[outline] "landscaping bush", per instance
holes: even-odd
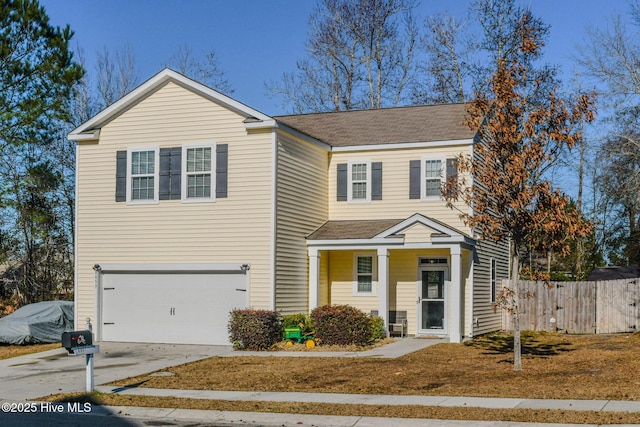
[[[372,328],[372,340],[375,341],[380,340],[386,338],[386,331],[384,321],[381,317],[370,317]]]
[[[240,309],[236,309],[231,312],[231,317],[228,325],[229,337],[235,349],[254,350],[267,350],[282,339],[282,319],[279,313],[267,310]]]
[[[283,329],[286,328],[300,327],[302,325],[303,330],[310,328],[311,324],[309,317],[302,313],[297,314],[287,315],[282,317],[282,325]]]
[[[312,311],[311,317],[315,327],[315,336],[322,344],[333,345],[353,345],[364,346],[374,342],[374,320],[366,313],[354,307],[346,305],[338,305],[334,306],[326,305],[317,308]],[[382,326],[382,336],[384,336],[384,326]]]

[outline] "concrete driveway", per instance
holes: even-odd
[[[85,356],[68,356],[65,349],[61,348],[39,353],[0,360],[0,400],[15,401],[33,399],[52,394],[85,391],[86,379]],[[122,379],[214,356],[230,356],[233,352],[231,346],[217,346],[123,343],[110,343],[100,343],[100,352],[94,356],[94,377],[95,385],[104,384],[115,380]]]

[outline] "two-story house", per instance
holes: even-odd
[[[457,177],[457,155],[473,155],[474,133],[463,125],[465,107],[459,104],[270,117],[167,68],[69,134],[69,139],[77,142],[77,201],[75,313],[79,327],[88,316],[93,320],[98,341],[210,344],[228,344],[227,325],[230,310],[241,307],[277,310],[285,314],[306,312],[322,304],[349,304],[387,319],[390,311],[406,311],[409,335],[444,335],[455,341],[500,328],[500,316],[492,311],[500,278],[507,277],[508,247],[474,239],[474,233],[459,218],[459,211],[470,209],[461,202],[454,210],[446,207],[440,191],[443,180]]]

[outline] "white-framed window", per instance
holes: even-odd
[[[182,201],[197,202],[215,201],[215,144],[191,144],[182,147],[182,178],[181,182],[182,188]]]
[[[494,303],[497,299],[497,284],[496,263],[496,259],[491,257],[490,262],[490,299],[491,297],[490,302]]]
[[[421,161],[421,199],[425,200],[440,199],[441,197],[441,187],[445,180],[445,167],[446,163],[444,158],[423,158]]]
[[[158,203],[158,183],[159,161],[159,151],[158,147],[145,147],[143,148],[131,148],[127,150],[127,202],[137,204],[154,203]]]
[[[372,296],[376,295],[377,275],[377,270],[376,253],[354,253],[354,271],[353,294],[356,295],[361,295]]]
[[[368,160],[357,160],[348,162],[348,201],[353,202],[371,202],[371,162]]]

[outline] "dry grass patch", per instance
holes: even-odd
[[[560,399],[640,400],[640,333],[619,335],[577,336],[554,334],[529,334],[524,336],[523,372],[514,372],[512,362],[511,337],[503,334],[492,334],[464,344],[438,344],[397,359],[352,358],[256,357],[241,356],[212,358],[167,369],[176,375],[165,377],[153,377],[145,375],[113,383],[118,386],[136,385],[141,387],[216,390],[347,393],[414,395],[431,395]]]
[[[0,344],[0,360],[19,356],[27,354],[36,353],[53,349],[62,347],[60,343],[54,343],[50,344],[44,344],[22,345],[8,345]]]
[[[153,407],[210,410],[330,415],[380,417],[407,418],[421,418],[459,420],[498,421],[550,423],[559,422],[577,424],[631,424],[640,423],[640,413],[621,413],[585,411],[544,410],[522,409],[493,409],[458,407],[430,407],[411,405],[402,406],[380,405],[327,404],[293,402],[231,401],[188,399],[181,399],[170,397],[154,397],[94,393],[90,394],[79,394],[51,396],[43,400],[59,402],[89,402],[97,405]]]

